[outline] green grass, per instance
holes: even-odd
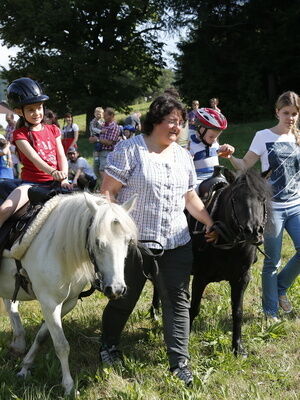
[[[192,389],[187,389],[169,374],[160,320],[156,325],[150,320],[148,312],[152,295],[151,285],[148,283],[139,302],[124,331],[122,346],[126,358],[125,367],[117,370],[100,368],[98,359],[99,337],[101,330],[101,312],[107,301],[102,294],[97,293],[79,303],[75,309],[64,319],[64,330],[70,344],[70,367],[82,400],[118,399],[173,400],[216,400],[255,399],[294,400],[298,399],[299,377],[299,357],[300,323],[295,314],[284,317],[284,323],[268,326],[262,316],[260,306],[260,275],[263,257],[259,254],[259,259],[252,269],[253,276],[245,296],[243,335],[244,344],[249,353],[249,358],[235,358],[230,350],[231,337],[230,292],[228,283],[224,282],[211,284],[207,287],[202,304],[201,314],[196,319],[190,342],[191,364],[195,374],[195,383]],[[45,400],[59,399],[62,395],[60,367],[50,340],[43,348],[36,361],[32,376],[24,382],[16,379],[15,375],[20,367],[20,360],[11,358],[7,349],[11,335],[8,318],[2,314],[0,321],[2,329],[0,336],[0,399]],[[42,319],[37,302],[21,303],[21,311],[27,334],[27,342],[31,343]],[[299,278],[290,291],[290,296],[296,310],[300,308],[300,283]],[[284,263],[291,254],[291,242],[285,237],[283,256]]]
[[[70,345],[70,367],[82,400],[234,400],[299,400],[300,377],[299,372],[299,361],[300,321],[297,317],[297,312],[300,308],[300,279],[298,278],[290,290],[289,295],[296,311],[291,315],[283,317],[283,323],[268,326],[261,313],[261,283],[260,279],[263,256],[259,254],[258,261],[252,268],[252,278],[245,295],[243,334],[244,345],[247,349],[249,354],[248,358],[235,358],[231,352],[231,316],[229,283],[224,282],[211,284],[207,287],[202,303],[201,313],[196,319],[190,341],[191,365],[195,375],[195,383],[192,389],[187,389],[168,373],[168,366],[160,321],[154,324],[149,317],[148,310],[150,305],[152,292],[150,283],[148,283],[136,308],[125,328],[122,338],[122,348],[126,358],[125,367],[118,370],[100,368],[98,359],[99,339],[101,332],[101,313],[107,301],[102,294],[97,293],[83,300],[64,320],[64,330]],[[6,315],[0,315],[0,400],[58,400],[62,395],[60,365],[53,348],[51,340],[44,346],[36,361],[31,377],[24,382],[17,379],[16,374],[20,368],[21,360],[12,358],[7,349],[11,336],[10,324]],[[227,142],[235,145],[239,156],[247,150],[255,131],[272,125],[272,121],[263,121],[256,124],[248,124],[229,126],[228,133],[222,134],[221,143]],[[32,342],[42,318],[37,302],[23,302],[20,308],[27,335],[28,345]],[[293,245],[285,234],[282,255],[282,265],[293,255]],[[88,157],[91,153],[91,146],[85,136],[81,135],[79,145],[83,155]]]

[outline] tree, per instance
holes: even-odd
[[[195,0],[182,0],[178,6],[187,10],[184,23],[190,24],[191,28],[187,39],[178,44],[181,52],[177,59],[177,81],[181,91],[189,102],[194,98],[198,98],[203,105],[208,104],[208,99],[215,96],[221,98],[221,108],[228,115],[230,119],[241,120],[252,118],[256,119],[265,113],[273,111],[275,97],[286,90],[299,90],[300,80],[298,72],[300,65],[300,60],[298,56],[300,49],[298,21],[300,16],[300,3],[296,1],[284,3],[279,0],[267,0],[263,1],[255,0],[241,1],[235,0],[207,0],[199,2]],[[173,5],[178,1],[174,0]]]
[[[43,83],[45,90],[50,97],[49,105],[61,114],[68,110],[77,113],[86,112],[89,119],[95,106],[114,106],[118,108],[124,108],[145,91],[156,81],[164,65],[161,54],[164,43],[157,42],[157,31],[165,26],[166,6],[164,0],[133,0],[124,2],[120,0],[41,0],[3,0],[1,4],[0,25],[0,37],[7,46],[19,46],[21,50],[11,61],[8,69],[2,70],[2,77],[10,81],[21,76],[29,76]]]

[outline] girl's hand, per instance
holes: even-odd
[[[73,185],[70,183],[69,182],[67,178],[61,181],[61,187],[63,188],[67,188],[65,189],[71,190],[73,189]]]
[[[53,170],[55,171],[52,171],[51,175],[55,181],[62,181],[66,179],[67,179],[67,177],[65,173],[65,172],[57,170]]]

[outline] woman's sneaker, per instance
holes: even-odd
[[[100,360],[103,365],[112,366],[116,365],[120,365],[123,363],[123,359],[122,352],[116,348],[115,344],[110,347],[106,345],[102,345],[100,349]]]
[[[290,313],[293,309],[293,308],[287,296],[286,295],[282,295],[280,296],[279,297],[279,305],[285,313]]]
[[[178,378],[184,382],[186,386],[190,386],[191,385],[193,381],[193,377],[192,373],[188,367],[187,364],[187,360],[179,362],[177,368],[173,369],[172,371],[173,375],[177,376]]]

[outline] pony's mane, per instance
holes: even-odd
[[[236,176],[236,183],[245,183],[250,189],[254,196],[260,199],[264,199],[269,200],[271,196],[271,191],[269,186],[265,178],[261,177],[260,173],[254,169],[249,169],[245,172],[239,171]]]
[[[71,268],[70,272],[75,273],[77,269],[84,267],[86,275],[91,277],[93,273],[93,266],[87,254],[87,246],[91,252],[100,246],[104,246],[113,240],[116,233],[124,235],[130,240],[137,241],[137,229],[135,223],[125,209],[121,206],[110,202],[104,197],[81,192],[68,195],[62,195],[59,204],[49,217],[49,222],[47,225],[52,227],[48,235],[58,254],[64,257],[66,268]],[[92,202],[97,206],[95,211],[88,205]],[[118,225],[118,231],[114,228]]]

